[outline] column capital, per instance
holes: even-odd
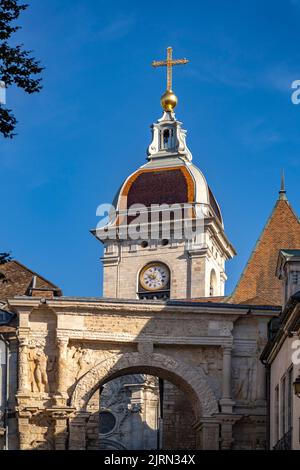
[[[226,355],[230,355],[232,354],[233,346],[231,345],[223,345],[222,348],[224,356],[226,353]]]
[[[219,424],[215,417],[203,417],[198,420],[193,426],[196,431],[197,435],[197,449],[206,450],[219,450]]]
[[[213,416],[201,417],[194,422],[192,426],[194,428],[192,429],[198,430],[204,425],[212,425],[219,424],[218,418],[219,414],[215,416]]]
[[[57,336],[56,341],[57,346],[63,346],[67,345],[69,341],[69,337],[65,336]]]
[[[18,343],[20,348],[28,347],[29,343],[27,335],[26,337],[20,336],[18,334]]]
[[[230,398],[227,398],[225,397],[221,399],[220,398],[219,402],[222,412],[222,413],[227,414],[227,415],[232,413],[233,411],[233,406],[235,405],[235,401]]]
[[[244,417],[244,415],[240,414],[224,413],[222,412],[218,414],[218,420],[220,423],[221,424],[231,424],[233,425]]]
[[[76,412],[76,409],[71,407],[65,406],[54,406],[54,407],[47,409],[47,413],[51,415],[56,421],[65,420],[73,417],[75,412]]]

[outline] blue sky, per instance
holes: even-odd
[[[174,46],[174,56],[190,58],[190,64],[175,69],[173,88],[180,99],[176,113],[188,131],[188,144],[193,154],[194,162],[204,173],[222,209],[227,234],[238,251],[238,256],[227,264],[227,293],[231,292],[276,201],[281,169],[285,169],[289,201],[300,215],[299,185],[300,167],[300,107],[291,103],[291,82],[300,78],[299,20],[300,14],[300,0],[254,1],[176,1],[166,4],[160,1],[44,0],[29,0],[30,7],[22,16],[19,37],[26,47],[33,50],[44,66],[42,93],[30,96],[11,88],[7,94],[8,106],[13,108],[18,119],[18,136],[11,141],[0,138],[1,206],[1,251],[11,251],[14,257],[59,285],[66,295],[101,296],[102,275],[100,262],[101,246],[88,231],[97,225],[96,208],[98,204],[111,201],[118,187],[127,176],[144,162],[150,138],[150,124],[161,116],[159,100],[165,86],[165,72],[151,68],[151,60],[164,58],[166,46]]]

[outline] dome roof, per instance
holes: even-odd
[[[114,199],[114,204],[118,210],[125,211],[134,204],[142,204],[149,208],[151,204],[182,204],[186,203],[193,204],[203,204],[207,206],[209,210],[209,215],[216,217],[223,227],[223,222],[221,212],[218,204],[201,171],[191,163],[180,160],[179,164],[174,165],[174,160],[172,165],[154,165],[150,162],[139,169],[127,178]]]
[[[196,215],[199,208],[205,207],[205,217],[215,217],[223,227],[222,215],[218,204],[202,173],[192,162],[192,155],[186,144],[186,132],[182,127],[182,123],[175,118],[174,112],[165,111],[161,119],[152,125],[152,141],[148,149],[148,162],[128,177],[121,187],[114,201],[114,206],[120,214],[126,212],[133,204],[141,204],[149,208],[153,203],[159,205],[166,204],[170,205],[177,204],[194,204]]]

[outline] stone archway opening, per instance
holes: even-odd
[[[178,390],[178,398],[181,403],[189,403],[190,407],[189,413],[190,421],[194,421],[194,425],[190,422],[188,426],[196,430],[197,438],[197,447],[201,446],[200,442],[199,423],[201,419],[211,417],[218,412],[218,406],[216,398],[210,386],[202,369],[193,367],[174,358],[163,354],[134,352],[114,355],[96,365],[83,376],[78,382],[73,393],[70,404],[76,411],[76,417],[70,425],[70,448],[87,449],[88,435],[87,423],[90,418],[89,408],[93,396],[107,384],[124,376],[143,375],[159,378],[164,383],[169,383],[171,388]],[[173,436],[180,431],[180,418],[174,419],[174,415],[170,421],[169,430],[173,426]],[[165,445],[165,448],[173,448],[169,439],[169,445]],[[178,405],[178,417],[180,417],[180,411]],[[170,389],[169,396],[173,396]],[[80,428],[81,435],[77,434]]]
[[[96,391],[87,404],[87,411],[90,415],[87,421],[86,436],[86,449],[91,450],[101,449],[106,450],[122,449],[135,450],[145,450],[196,449],[195,413],[188,396],[173,383],[156,376],[139,372],[131,375],[124,373],[115,378],[105,381]]]

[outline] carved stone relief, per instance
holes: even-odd
[[[234,359],[232,376],[233,382],[233,397],[237,400],[248,402],[256,398],[253,395],[255,391],[254,384],[255,384],[256,362],[255,358],[251,357],[242,357]]]
[[[49,391],[48,383],[48,375],[47,371],[48,357],[44,351],[44,342],[32,339],[28,342],[28,346],[23,346],[24,349],[23,353],[27,355],[28,367],[28,380],[29,390],[32,392],[38,392],[43,393]]]
[[[104,360],[114,353],[111,351],[103,351],[84,347],[82,344],[70,346],[67,351],[67,361],[70,379],[77,381],[98,363]]]

